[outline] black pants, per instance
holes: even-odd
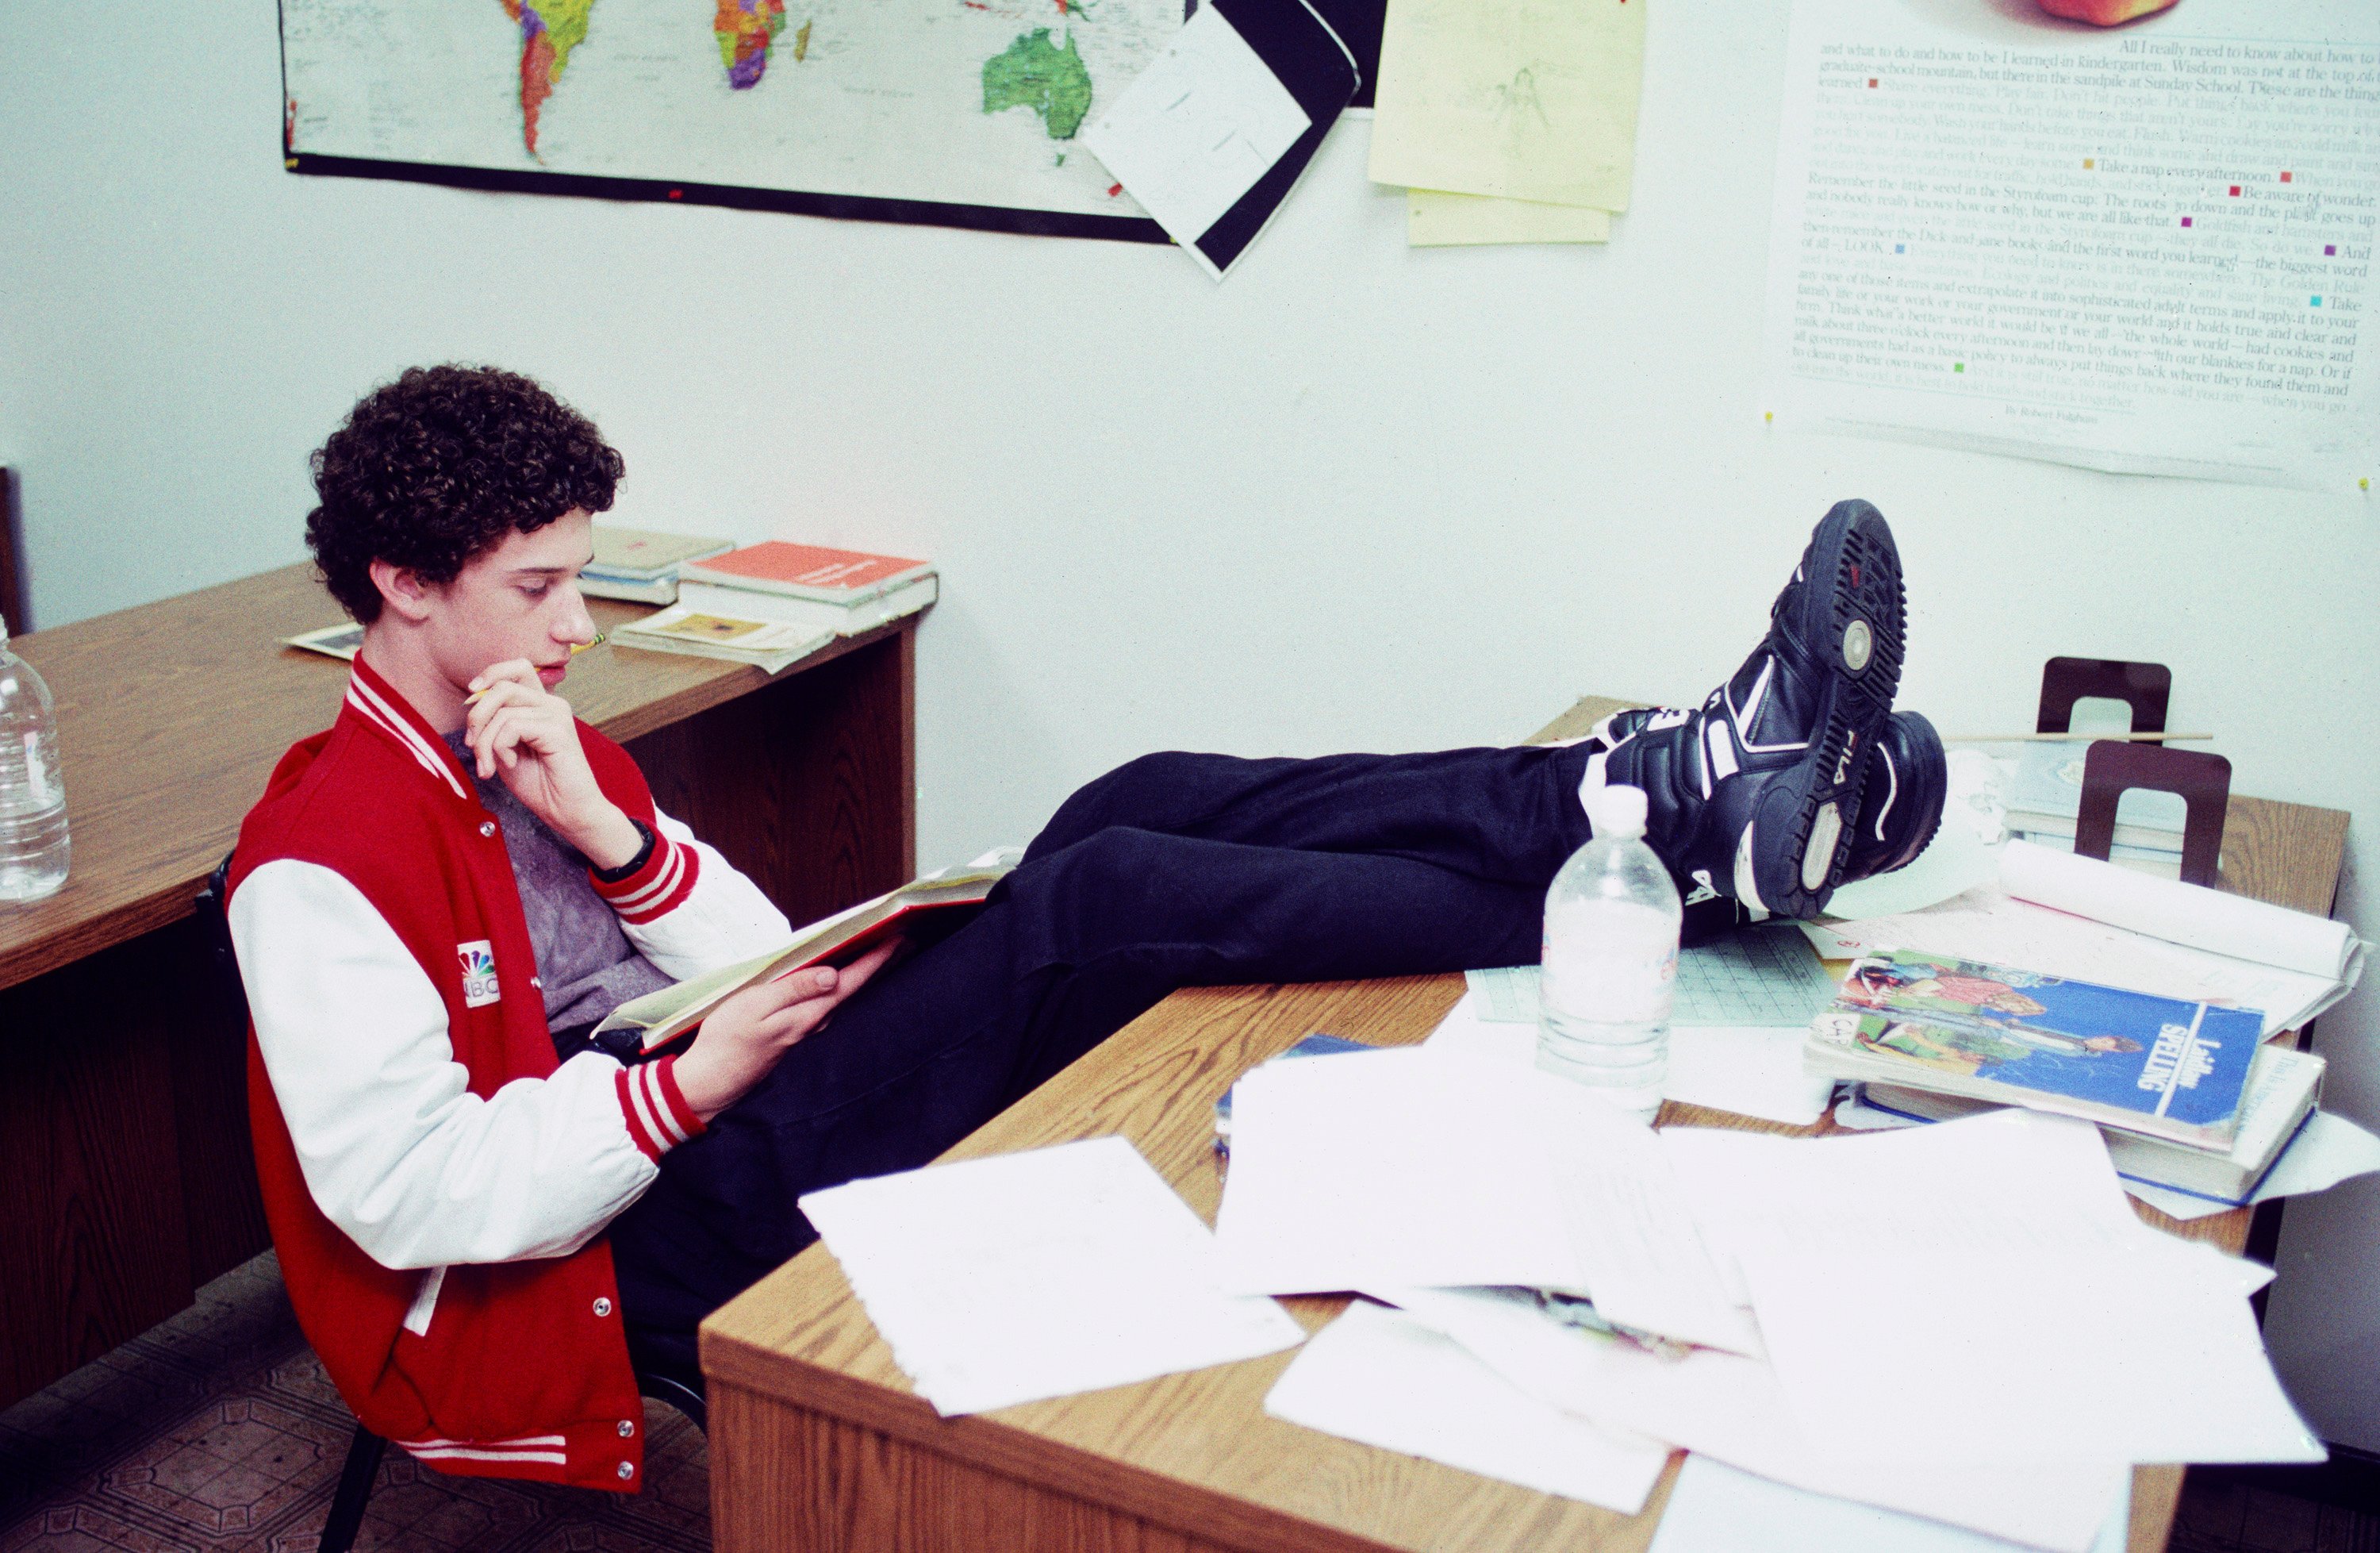
[[[611,1229],[625,1316],[641,1361],[691,1375],[694,1327],[705,1315],[817,1238],[795,1202],[806,1192],[925,1164],[1179,986],[1407,975],[1536,960],[1545,890],[1555,870],[1588,836],[1577,793],[1585,750],[1475,749],[1422,755],[1258,760],[1174,752],[1140,758],[1093,782],[1068,800],[985,907],[964,927],[877,977],[697,1139],[664,1156],[657,1181]]]

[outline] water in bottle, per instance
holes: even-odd
[[[68,869],[68,829],[57,751],[55,708],[48,689],[32,667],[8,649],[5,620],[0,622],[0,902],[29,901],[53,894],[64,884]]]
[[[1538,1067],[1596,1088],[1619,1107],[1650,1119],[1662,1100],[1682,916],[1679,892],[1664,866],[1644,841],[1646,796],[1636,787],[1610,786],[1587,795],[1592,838],[1565,862],[1548,888],[1544,928]]]

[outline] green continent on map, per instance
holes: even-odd
[[[500,0],[506,14],[520,29],[519,96],[522,109],[524,145],[531,154],[536,153],[540,111],[565,72],[570,53],[586,38],[595,0]]]
[[[1087,112],[1092,97],[1092,80],[1070,35],[1062,49],[1052,44],[1048,28],[1017,37],[1003,53],[986,61],[982,69],[984,112],[989,115],[1022,105],[1039,115],[1051,140],[1073,139]]]

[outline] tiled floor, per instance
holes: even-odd
[[[0,1414],[0,1553],[312,1553],[354,1425],[291,1318],[275,1262],[269,1254],[207,1287],[193,1309]],[[370,1505],[358,1547],[423,1553],[703,1553],[709,1547],[707,1455],[701,1435],[674,1411],[648,1403],[648,1487],[634,1497],[441,1475],[390,1449]],[[2171,1553],[2380,1553],[2380,1517],[2197,1473],[2187,1481]]]
[[[195,1308],[0,1414],[0,1553],[229,1553],[234,1550],[312,1553],[354,1425],[290,1316],[275,1263],[269,1254],[205,1288]],[[674,1411],[649,1403],[647,1489],[635,1497],[437,1474],[394,1449],[387,1452],[357,1547],[436,1553],[542,1553],[565,1549],[623,1553],[699,1553],[709,1547],[707,1456],[701,1434]]]

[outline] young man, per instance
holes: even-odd
[[[255,1021],[251,1091],[261,1179],[294,1306],[334,1380],[363,1422],[443,1469],[633,1489],[642,1473],[631,1357],[691,1380],[700,1316],[814,1238],[795,1204],[804,1191],[926,1162],[1179,985],[1409,974],[1533,960],[1548,880],[1587,836],[1581,790],[1611,780],[1647,789],[1649,835],[1705,928],[1748,910],[1810,915],[1837,884],[1912,860],[1937,823],[1946,785],[1940,748],[1922,718],[1891,712],[1904,622],[1897,556],[1878,513],[1843,502],[1821,522],[1757,649],[1699,708],[1624,713],[1573,746],[1295,761],[1168,753],[1132,762],[1068,799],[991,900],[965,925],[894,965],[885,952],[739,994],[677,1052],[625,1067],[585,1033],[626,997],[773,948],[791,926],[752,884],[655,805],[635,764],[553,693],[592,627],[574,583],[623,466],[589,423],[524,378],[485,369],[417,369],[366,398],[317,455],[309,538],[330,589],[366,630],[339,721],[287,754],[240,835],[228,911]]]

